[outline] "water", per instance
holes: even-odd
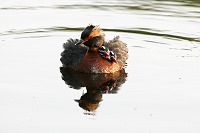
[[[29,132],[95,132],[108,132],[112,131],[119,132],[139,132],[143,133],[156,132],[191,132],[196,133],[200,131],[199,125],[200,121],[199,95],[200,57],[200,2],[197,0],[153,0],[97,1],[82,0],[72,1],[57,0],[41,1],[22,0],[24,1],[9,0],[11,1],[0,1],[0,78],[0,119],[0,133]],[[88,90],[84,87],[77,87],[73,88],[62,79],[62,74],[60,71],[61,64],[59,60],[62,50],[62,44],[69,38],[79,38],[82,30],[89,23],[101,26],[105,31],[107,41],[120,34],[121,40],[127,43],[129,50],[129,58],[127,62],[127,66],[125,70],[127,74],[118,79],[121,84],[105,94],[106,93],[94,93],[99,96],[100,100],[94,111],[90,112],[83,110],[74,100],[79,100]],[[79,77],[78,81],[82,82],[82,75],[78,75]],[[83,83],[91,85],[92,84],[87,80]],[[100,82],[94,81],[95,85]],[[69,80],[74,78],[69,76]],[[79,85],[76,81],[74,85]]]

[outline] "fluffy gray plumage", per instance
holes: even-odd
[[[82,61],[82,60],[86,53],[88,49],[86,49],[88,48],[82,45],[78,45],[77,43],[81,41],[78,39],[70,39],[68,40],[67,41],[67,42],[63,44],[64,51],[61,53],[61,57],[60,59],[64,67],[70,68],[77,67]]]
[[[109,49],[109,50],[114,52],[115,53],[117,58],[117,62],[121,64],[121,65],[125,65],[126,61],[128,58],[128,49],[126,44],[121,41],[119,36],[114,37],[112,40],[111,40],[104,44],[105,47]]]

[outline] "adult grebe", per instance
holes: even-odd
[[[71,70],[86,73],[113,73],[122,69],[125,65],[128,58],[128,50],[126,44],[121,41],[118,36],[107,42],[105,40],[105,35],[103,31],[99,26],[89,25],[83,30],[83,31],[81,35],[81,39],[71,39],[67,40],[67,42],[63,44],[64,51],[61,54],[61,59],[60,59],[64,67]]]

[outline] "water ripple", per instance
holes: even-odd
[[[153,36],[165,37],[166,38],[178,39],[190,41],[196,42],[200,42],[200,38],[192,37],[190,37],[178,35],[163,33],[159,33],[163,31],[158,31],[151,29],[147,28],[129,29],[119,29],[105,28],[102,30],[112,32],[119,32],[128,33],[139,34]],[[32,34],[37,33],[44,33],[62,31],[82,31],[83,29],[83,27],[53,27],[49,28],[42,28],[34,29],[16,30],[11,30],[6,32],[0,33],[1,36],[8,35]]]
[[[26,5],[4,6],[0,6],[0,10],[34,10],[47,9],[58,10],[56,9],[63,10],[77,9],[84,10],[94,10],[92,9],[99,10],[107,10],[111,11],[122,10],[126,12],[135,12],[144,11],[146,15],[147,14],[154,14],[164,16],[173,16],[178,17],[176,16],[183,17],[187,17],[200,18],[199,14],[200,12],[200,2],[196,0],[180,1],[181,0],[174,1],[168,0],[170,1],[151,0],[148,2],[144,0],[137,0],[135,1],[118,2],[120,1],[107,2],[99,1],[100,2],[79,3],[72,3],[74,4],[69,3],[44,5]]]

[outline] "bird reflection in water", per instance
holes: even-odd
[[[83,94],[80,98],[75,100],[79,105],[82,109],[86,110],[87,113],[84,114],[92,115],[96,110],[99,106],[99,104],[102,100],[102,94],[110,94],[117,93],[119,89],[120,86],[124,83],[125,83],[127,77],[127,73],[125,73],[124,69],[121,70],[114,73],[105,74],[101,73],[100,74],[94,73],[95,74],[82,73],[74,72],[67,69],[61,66],[60,71],[62,74],[62,78],[65,82],[66,84],[70,86],[70,88],[79,89],[83,88],[81,87],[86,87],[87,92]]]

